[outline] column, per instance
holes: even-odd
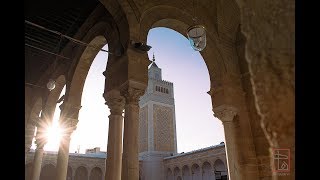
[[[122,154],[122,134],[123,118],[122,113],[124,109],[125,101],[124,97],[120,96],[120,92],[118,91],[112,91],[105,94],[104,95],[107,104],[110,110],[109,121],[108,142],[107,149],[106,168],[105,179],[108,180],[121,180],[121,176]]]
[[[38,126],[36,138],[36,142],[35,142],[37,146],[34,157],[33,167],[31,179],[34,180],[39,180],[41,171],[41,167],[42,163],[44,148],[43,150],[45,143],[46,145],[47,141],[45,134],[45,129],[42,125],[41,127],[41,123],[37,123],[39,124]]]
[[[62,134],[58,153],[56,171],[56,180],[66,180],[67,174],[68,163],[69,153],[69,147],[71,139],[71,135],[72,133],[76,128],[76,126],[78,122],[78,114],[81,107],[74,106],[65,102],[60,106],[61,111],[60,120],[59,119],[60,127],[62,130]]]
[[[238,176],[237,170],[239,167],[238,156],[236,152],[235,130],[236,130],[235,127],[234,118],[237,114],[237,109],[231,106],[223,105],[222,105],[213,109],[214,113],[214,116],[221,120],[223,124],[224,128],[225,136],[225,141],[227,159],[228,167],[228,172],[229,180],[237,180],[237,174]]]
[[[125,106],[124,129],[123,149],[122,164],[122,180],[139,180],[139,170],[138,147],[138,143],[139,121],[139,107],[138,103],[140,96],[144,94],[144,90],[131,87],[127,86],[121,93],[125,96]]]
[[[35,120],[31,118],[30,118],[29,122],[28,120],[26,125],[25,140],[25,162],[26,162],[28,154],[28,152],[29,152],[32,145],[32,141],[34,136],[35,126],[36,120]]]

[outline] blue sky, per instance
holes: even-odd
[[[175,31],[167,28],[154,28],[149,31],[147,44],[153,46],[148,53],[151,60],[154,52],[157,65],[162,69],[162,79],[173,82],[174,86],[177,136],[177,142],[178,152],[186,152],[218,144],[224,140],[224,133],[221,121],[215,118],[212,111],[211,98],[207,93],[210,89],[210,81],[208,71],[205,63],[200,53],[192,49],[187,38]],[[105,70],[108,54],[101,51],[96,57],[89,71],[82,96],[82,106],[79,116],[79,122],[76,130],[72,135],[70,146],[70,152],[75,152],[80,145],[80,152],[84,153],[87,148],[101,147],[101,151],[106,151],[108,135],[108,120],[109,110],[102,95],[104,90],[104,77],[101,73]],[[48,142],[44,150],[49,150],[58,151],[58,142]],[[54,120],[57,124],[60,111],[56,109]]]

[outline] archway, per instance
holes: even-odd
[[[174,177],[171,169],[168,168],[166,174],[166,180],[174,180]]]
[[[64,75],[60,75],[56,80],[55,87],[45,98],[43,104],[41,101],[41,106],[38,104],[40,111],[38,115],[38,122],[44,129],[47,140],[47,142],[44,147],[44,150],[54,151],[58,150],[60,134],[56,133],[60,131],[58,127],[58,119],[60,114],[60,110],[59,105],[61,105],[61,102],[57,103],[57,102],[65,92],[65,83],[66,83]],[[35,139],[34,137],[32,143],[32,148],[36,149]],[[38,127],[35,127],[36,130],[34,132],[36,136],[37,128]],[[41,115],[42,119],[39,118]]]
[[[82,166],[81,166],[77,168],[75,172],[74,180],[88,180],[88,172],[86,168]]]
[[[55,169],[56,169],[54,165],[50,164],[45,165],[44,167],[42,167],[40,176],[40,180],[55,180],[55,176],[56,174]]]
[[[85,82],[87,76],[92,63],[102,47],[107,43],[106,38],[103,36],[98,34],[94,36],[93,34],[88,34],[90,35],[92,39],[89,44],[90,46],[86,47],[84,51],[82,52],[78,62],[75,68],[72,79],[70,79],[70,84],[67,88],[66,95],[67,101],[74,106],[81,106],[81,99]]]
[[[210,91],[210,76],[205,62],[200,53],[195,51],[190,47],[190,43],[184,35],[172,29],[161,27],[157,27],[150,30],[148,34],[148,42],[153,48],[148,52],[151,58],[155,52],[155,61],[158,67],[162,69],[162,79],[173,82],[174,90],[176,126],[176,133],[178,152],[186,152],[210,146],[224,141],[224,133],[222,123],[213,116],[211,98],[207,92]],[[195,119],[197,119],[197,123],[193,123]],[[197,137],[193,135],[197,133]]]
[[[175,167],[174,170],[174,180],[177,180],[180,174],[180,169],[177,167]]]
[[[90,176],[89,180],[102,180],[103,174],[102,176],[102,171],[99,167],[95,167],[91,170],[90,175]]]
[[[71,141],[70,146],[70,152],[78,151],[78,147],[80,148],[78,153],[85,153],[85,149],[91,149],[95,147],[99,147],[103,151],[107,150],[108,130],[108,121],[109,109],[107,105],[105,105],[105,100],[102,95],[104,91],[105,85],[105,77],[103,74],[107,65],[108,59],[108,53],[101,51],[96,54],[88,70],[86,78],[83,87],[83,91],[81,97],[81,109],[79,113],[79,121],[77,125],[77,129],[73,132]],[[101,49],[108,50],[108,44],[105,44]],[[101,134],[105,134],[105,136],[101,136]]]
[[[208,162],[204,162],[202,166],[202,172],[203,170],[202,176],[202,180],[215,180],[215,175],[212,167],[210,163]]]
[[[202,176],[201,174],[200,167],[198,164],[193,164],[191,168],[192,178],[192,180],[201,180]]]
[[[182,172],[182,179],[185,180],[191,180],[190,170],[188,166],[186,164],[184,167],[183,165]]]
[[[254,99],[245,96],[246,92],[250,93],[248,81],[243,81],[239,65],[239,58],[236,46],[236,37],[239,26],[239,9],[234,1],[230,1],[230,7],[226,7],[226,4],[214,3],[216,10],[215,18],[213,23],[206,20],[207,25],[211,28],[207,35],[208,39],[206,49],[200,53],[204,57],[204,61],[208,70],[210,78],[210,91],[208,92],[211,96],[214,116],[223,122],[232,122],[232,126],[224,126],[225,132],[225,141],[227,152],[227,157],[233,165],[229,168],[232,178],[241,175],[242,178],[257,179],[259,172],[258,168],[255,168],[255,173],[246,172],[249,167],[257,167],[256,154],[255,150],[251,148],[257,145],[252,134],[252,129],[250,125],[250,121],[253,116],[248,114],[252,113],[242,108],[248,106],[248,102]],[[144,39],[148,39],[146,35],[153,27],[167,27],[175,30],[185,35],[185,30],[192,24],[190,14],[174,5],[167,4],[155,6],[145,10],[142,14],[140,36]],[[251,160],[242,165],[240,165],[239,157],[243,157]],[[227,32],[228,36],[220,36],[220,32]],[[221,11],[218,7],[229,10],[225,12]],[[219,28],[214,28],[215,25],[219,24]],[[206,11],[201,15],[207,15]],[[228,11],[232,8],[235,11]],[[251,174],[249,177],[244,174]],[[235,115],[238,119],[234,120]],[[239,170],[243,168],[245,170]]]
[[[69,165],[67,171],[67,176],[66,180],[74,180],[71,178],[73,178],[72,174],[73,175],[72,169]]]
[[[226,167],[223,162],[222,160],[218,159],[214,162],[214,169],[215,175],[217,180],[226,180],[227,178],[227,171]]]

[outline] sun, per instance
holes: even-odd
[[[47,143],[44,148],[45,150],[50,151],[57,151],[59,149],[59,145],[62,133],[62,131],[58,124],[59,123],[55,123],[53,124],[47,128],[46,134],[47,138]]]

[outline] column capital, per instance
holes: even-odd
[[[72,130],[72,131],[76,129],[76,126],[79,120],[78,119],[79,109],[80,111],[81,106],[77,106],[67,102],[64,102],[64,103],[60,105],[61,112],[60,119],[60,121],[59,119],[61,126],[69,129],[67,130]]]
[[[67,128],[64,130],[65,134],[69,134],[69,133],[71,134],[75,129],[76,131],[77,125],[77,124],[79,121],[78,119],[72,118],[64,118],[63,124],[61,124],[63,128]]]
[[[67,111],[65,110],[72,111],[79,111],[80,110],[82,106],[78,106],[67,102],[63,102],[59,107],[61,111]]]
[[[216,117],[224,123],[227,122],[232,122],[234,118],[237,114],[238,113],[238,109],[232,106],[226,105],[222,105],[220,106],[219,106],[215,108],[213,108],[214,116]]]
[[[124,84],[121,86],[120,91],[121,95],[125,97],[126,103],[127,104],[131,104],[138,105],[139,100],[141,96],[145,93],[145,91],[146,87],[148,86],[142,83],[137,82],[129,80]]]
[[[111,115],[122,115],[123,110],[125,105],[125,99],[124,97],[120,95],[120,91],[114,90],[112,90],[108,92],[106,94],[106,91],[103,95],[106,101],[106,103],[104,104],[108,105],[109,109],[110,109]]]

